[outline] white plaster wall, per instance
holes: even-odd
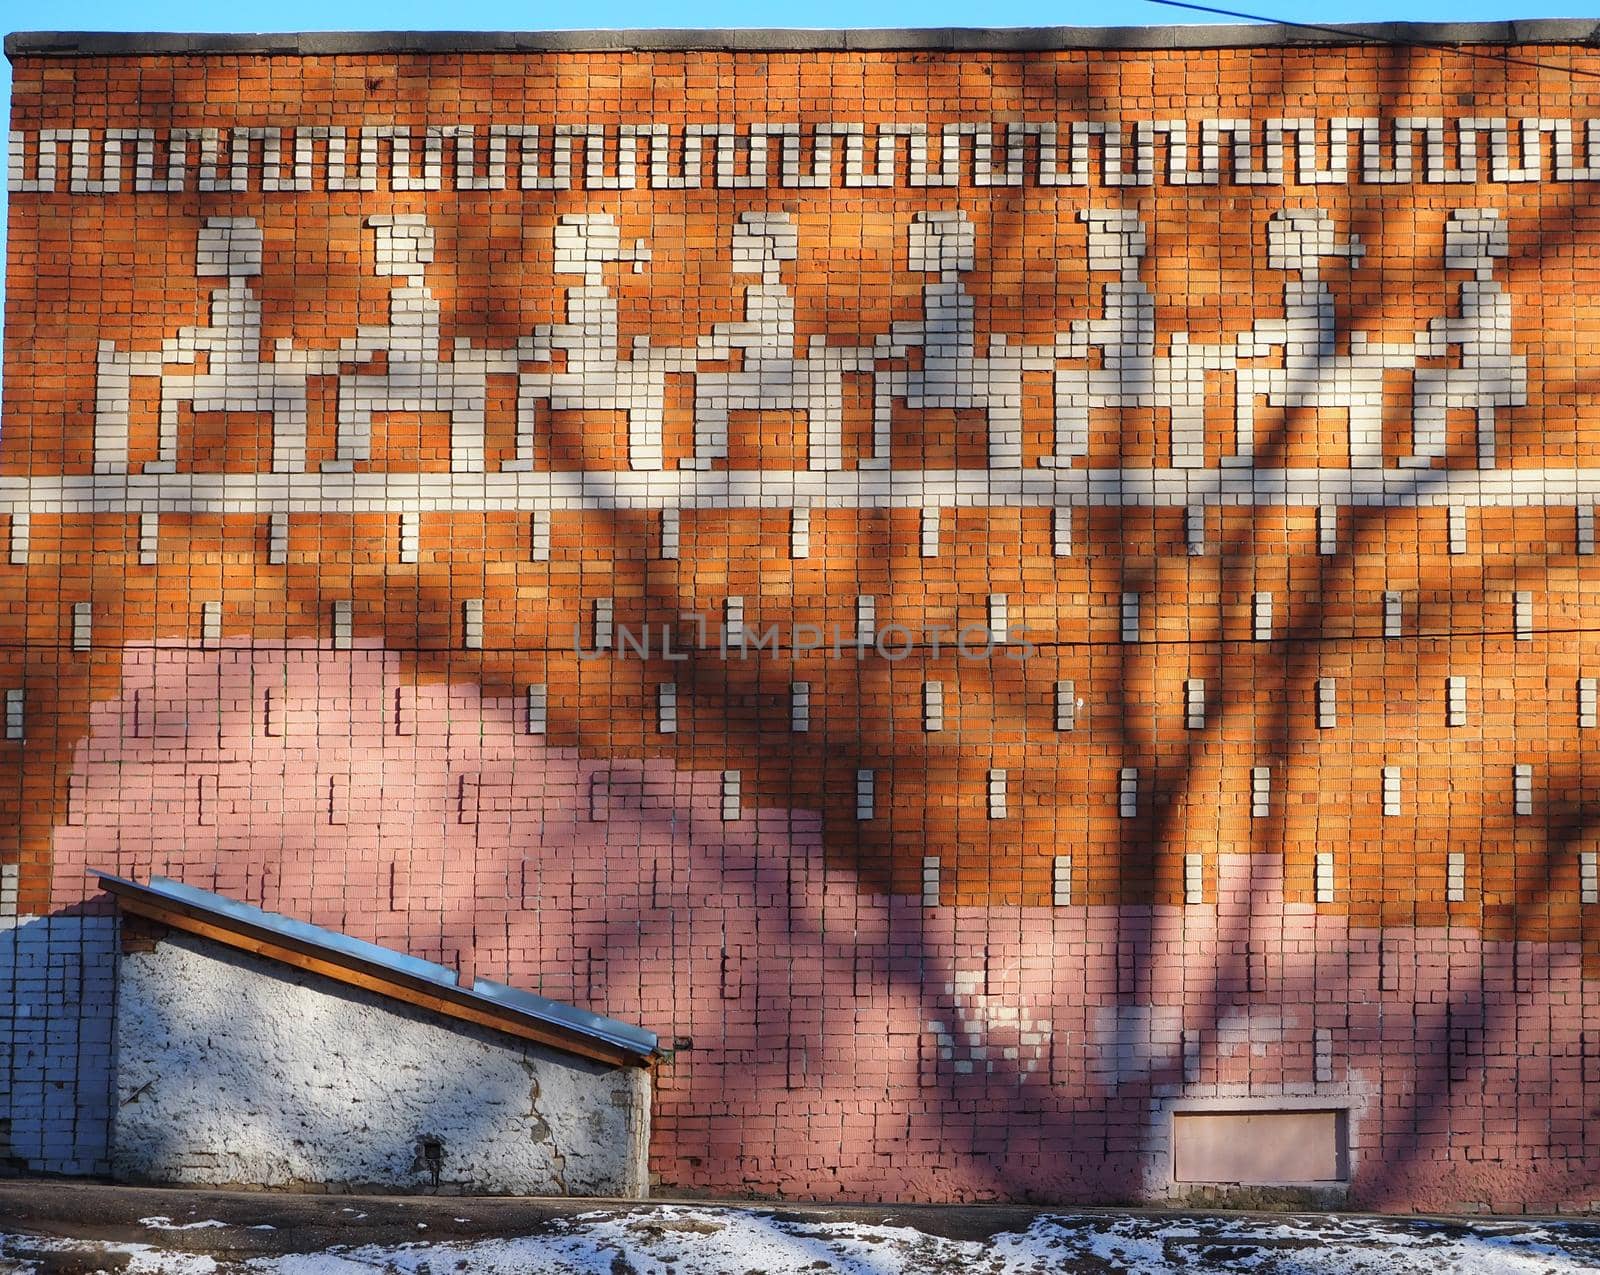
[[[423,1137],[443,1141],[441,1189],[481,1193],[643,1196],[646,1192],[650,1079],[640,1068],[611,1068],[453,1021],[174,931],[150,950],[125,953],[118,973],[116,1113],[112,1156],[113,1172],[126,1179],[190,1184],[428,1190],[433,1180],[416,1153]]]

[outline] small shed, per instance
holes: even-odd
[[[646,1030],[484,979],[465,985],[439,965],[156,876],[146,884],[96,873],[123,913],[123,945],[118,964],[115,1039],[118,1102],[113,1132],[112,1171],[131,1182],[315,1190],[369,1190],[642,1198],[647,1194],[652,1065],[659,1056],[657,1036]]]

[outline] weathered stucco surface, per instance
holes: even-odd
[[[126,953],[119,968],[117,1022],[118,1105],[113,1146],[113,1171],[125,1179],[204,1185],[417,1189],[434,1186],[426,1147],[437,1142],[440,1188],[483,1193],[644,1196],[650,1078],[639,1068],[611,1068],[467,1025],[439,1021],[422,1011],[175,932],[149,950]]]

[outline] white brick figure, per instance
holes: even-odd
[[[922,355],[920,368],[880,370],[875,381],[873,458],[863,465],[888,467],[892,399],[903,398],[908,408],[976,408],[986,411],[989,434],[988,461],[990,468],[1016,469],[1022,464],[1022,379],[1024,370],[1050,370],[1054,364],[1050,349],[1009,346],[1003,334],[989,338],[986,355],[978,356],[974,304],[960,280],[960,274],[975,269],[975,235],[963,210],[917,212],[909,231],[909,269],[939,278],[923,287],[923,318],[896,322],[890,335],[878,338],[875,351],[879,357],[898,358],[918,346]]]
[[[1352,468],[1382,467],[1383,378],[1386,366],[1412,367],[1415,358],[1409,346],[1368,345],[1364,333],[1353,333],[1350,356],[1337,354],[1335,309],[1332,293],[1320,277],[1322,259],[1342,256],[1356,269],[1365,251],[1355,234],[1342,241],[1328,213],[1317,208],[1275,212],[1268,223],[1268,265],[1298,276],[1284,285],[1284,317],[1259,320],[1236,343],[1240,360],[1268,358],[1281,351],[1281,366],[1239,363],[1236,384],[1236,454],[1225,463],[1253,465],[1255,404],[1263,394],[1274,407],[1340,407],[1347,411],[1350,461]]]
[[[196,275],[227,281],[210,294],[208,327],[181,327],[176,335],[163,341],[160,352],[119,352],[109,340],[100,342],[97,364],[96,473],[124,473],[129,469],[128,438],[131,377],[159,377],[161,385],[157,459],[143,466],[147,473],[175,473],[178,458],[180,405],[187,402],[193,411],[245,411],[270,413],[273,422],[272,471],[280,474],[304,471],[307,421],[306,367],[286,341],[279,341],[275,362],[261,360],[261,304],[250,282],[262,273],[264,236],[253,218],[208,218],[197,237]],[[193,373],[163,373],[165,365],[196,365],[203,354],[206,371]]]
[[[1446,226],[1445,269],[1471,271],[1474,277],[1460,284],[1456,316],[1435,318],[1416,338],[1418,353],[1446,357],[1453,345],[1461,350],[1458,367],[1418,368],[1414,380],[1412,454],[1401,463],[1409,467],[1427,467],[1445,452],[1447,411],[1471,408],[1477,415],[1478,468],[1495,467],[1495,408],[1524,405],[1527,401],[1527,360],[1512,351],[1513,319],[1510,299],[1494,276],[1495,261],[1509,255],[1509,232],[1497,209],[1456,209]]]
[[[1200,467],[1205,459],[1204,404],[1206,369],[1232,366],[1233,347],[1190,345],[1187,333],[1173,334],[1169,356],[1157,359],[1154,300],[1138,273],[1148,244],[1138,214],[1127,210],[1084,209],[1078,218],[1086,223],[1088,267],[1092,271],[1115,271],[1118,277],[1103,286],[1101,317],[1075,321],[1055,345],[1056,359],[1088,360],[1092,350],[1099,350],[1099,365],[1057,369],[1055,379],[1055,442],[1052,454],[1040,460],[1043,467],[1066,467],[1087,451],[1092,408],[1167,407],[1171,418],[1171,463],[1176,467]]]
[[[828,347],[823,336],[812,336],[806,357],[796,356],[794,300],[782,279],[783,264],[798,258],[798,237],[788,213],[743,212],[732,228],[733,272],[761,274],[761,282],[746,288],[744,321],[714,325],[712,336],[700,338],[697,353],[701,359],[727,359],[735,349],[742,353],[742,367],[732,372],[700,372],[696,379],[694,456],[680,463],[685,469],[709,469],[714,461],[727,456],[729,411],[766,409],[803,411],[807,419],[809,469],[833,471],[842,467],[843,373],[872,369],[871,351]]]
[[[440,306],[424,283],[426,266],[433,260],[434,236],[424,217],[412,214],[370,216],[366,223],[376,231],[376,273],[404,280],[390,294],[388,324],[360,327],[356,337],[340,341],[339,362],[365,364],[381,354],[386,362],[382,371],[340,374],[337,457],[323,469],[348,472],[358,462],[370,459],[371,418],[378,411],[448,412],[451,422],[451,471],[461,473],[481,472],[484,467],[484,424],[486,389],[483,367],[465,342],[458,342],[455,362],[441,361]]]
[[[554,231],[555,273],[582,276],[583,284],[566,289],[566,322],[537,326],[532,336],[519,342],[519,358],[548,363],[557,350],[565,354],[565,370],[549,373],[523,372],[519,378],[518,415],[518,468],[531,468],[534,403],[544,399],[553,410],[602,410],[626,412],[630,468],[637,470],[663,469],[663,418],[666,373],[694,371],[694,355],[686,350],[651,350],[648,336],[635,336],[630,359],[619,358],[618,304],[604,280],[607,266],[629,262],[637,272],[651,256],[641,240],[625,249],[616,222],[608,213],[563,215]]]

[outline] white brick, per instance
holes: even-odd
[[[1528,764],[1515,764],[1513,774],[1513,789],[1514,813],[1519,816],[1531,816],[1534,812],[1533,787],[1533,767]]]
[[[1069,678],[1055,682],[1055,730],[1060,731],[1071,731],[1075,729],[1077,707],[1075,682]]]
[[[1274,618],[1274,595],[1270,592],[1258,592],[1253,595],[1252,608],[1252,620],[1253,636],[1256,641],[1269,641],[1273,638]]]
[[[353,647],[353,603],[349,600],[336,600],[333,605],[333,644],[336,649],[347,650]]]
[[[1058,506],[1053,509],[1052,520],[1052,542],[1053,556],[1060,557],[1071,556],[1073,551],[1073,519],[1071,506]]]
[[[1207,715],[1206,682],[1199,678],[1188,678],[1185,683],[1185,716],[1186,728],[1192,730],[1204,729]]]
[[[939,856],[924,856],[922,860],[921,887],[923,907],[936,907],[940,904],[941,884],[941,862]]]
[[[1339,516],[1337,506],[1325,506],[1318,507],[1317,516],[1318,546],[1319,555],[1332,556],[1338,554]]]
[[[15,566],[23,566],[27,564],[29,556],[31,535],[31,518],[30,513],[19,511],[12,514],[10,518],[9,563]]]
[[[92,644],[93,611],[91,602],[77,602],[72,606],[72,646],[75,651],[88,651]]]
[[[1403,636],[1404,626],[1404,603],[1403,594],[1398,591],[1385,591],[1383,598],[1383,637],[1388,638],[1397,638]]]
[[[1204,902],[1204,881],[1203,858],[1200,853],[1187,853],[1184,857],[1184,892],[1185,904],[1190,906],[1199,905]]]
[[[1139,773],[1137,768],[1125,767],[1119,770],[1119,817],[1124,818],[1136,818],[1139,811]]]
[[[285,513],[274,513],[269,517],[268,534],[268,562],[273,565],[281,565],[287,562],[289,539],[289,515]]]
[[[791,683],[791,730],[796,733],[807,733],[810,728],[810,683],[806,681],[796,681]]]
[[[938,557],[940,550],[941,519],[939,507],[926,507],[921,510],[920,519],[920,555],[925,558]]]
[[[25,737],[25,691],[21,688],[7,688],[5,692],[5,705],[4,710],[5,738],[9,741],[22,741]]]
[[[547,733],[547,715],[548,695],[546,683],[536,683],[528,685],[526,693],[526,717],[527,733],[533,735],[543,735]]]
[[[873,595],[857,595],[855,605],[855,642],[861,646],[871,648],[877,641],[876,600]]]
[[[1593,851],[1582,851],[1580,855],[1580,902],[1587,905],[1600,904],[1600,855]]]
[[[1203,1067],[1203,1041],[1201,1032],[1197,1030],[1184,1030],[1179,1036],[1182,1058],[1182,1076],[1184,1084],[1191,1085],[1200,1083]]]
[[[676,509],[663,509],[660,513],[659,540],[659,555],[662,560],[677,560],[680,555],[680,536],[681,526],[680,511]]]
[[[865,768],[856,770],[856,817],[858,821],[870,821],[875,815],[875,772],[871,769]]]
[[[927,681],[923,687],[923,729],[929,732],[942,731],[944,727],[944,697],[942,681]]]
[[[529,552],[531,561],[548,561],[551,555],[551,513],[546,510],[534,510],[529,517]]]
[[[1266,766],[1257,766],[1252,768],[1251,779],[1251,814],[1253,818],[1265,818],[1271,814],[1271,768]]]
[[[1385,766],[1382,770],[1382,786],[1383,816],[1388,817],[1396,817],[1402,814],[1402,780],[1400,766]]]
[[[1459,505],[1451,505],[1448,509],[1448,547],[1451,555],[1459,555],[1467,552],[1467,509]]]
[[[1464,902],[1466,895],[1466,865],[1465,854],[1458,852],[1450,852],[1447,857],[1446,901],[1451,902]]]
[[[1073,898],[1072,880],[1073,868],[1073,855],[1056,855],[1053,859],[1053,886],[1052,901],[1055,906],[1070,906]]]
[[[1519,591],[1515,594],[1514,605],[1514,622],[1515,636],[1517,640],[1531,640],[1533,636],[1534,621],[1533,594],[1528,591]]]
[[[987,797],[989,818],[996,820],[1008,818],[1008,771],[1000,768],[990,768],[987,773]]]
[[[1337,683],[1335,678],[1331,676],[1318,677],[1316,689],[1316,710],[1317,728],[1328,729],[1337,726]]]
[[[600,597],[593,600],[592,607],[592,649],[596,651],[608,651],[613,649],[615,637],[615,605],[613,597]]]
[[[1450,727],[1458,727],[1465,726],[1467,722],[1467,693],[1466,678],[1462,676],[1449,676],[1446,680],[1446,695],[1447,703],[1446,724]]]
[[[1583,677],[1578,680],[1578,724],[1580,728],[1590,729],[1600,726],[1600,680],[1592,677]]]
[[[1331,903],[1335,901],[1335,860],[1334,853],[1330,851],[1317,851],[1315,858],[1315,901],[1320,904]]]
[[[657,685],[657,707],[658,729],[661,734],[672,734],[678,731],[678,713],[677,688],[675,683],[667,682]]]
[[[159,543],[159,515],[152,513],[140,514],[138,526],[138,554],[140,565],[155,565],[158,559]]]
[[[1009,623],[1009,613],[1008,598],[1006,594],[997,593],[988,595],[987,616],[990,641],[996,644],[1003,644],[1008,641]]]
[[[401,563],[412,564],[419,562],[420,552],[420,514],[413,512],[404,512],[399,515],[398,542],[398,559]]]
[[[222,609],[220,601],[208,600],[201,603],[201,643],[203,647],[213,647],[220,642],[222,635]]]
[[[790,557],[795,560],[809,559],[811,546],[811,519],[810,510],[805,508],[795,508],[791,513],[790,544]]]
[[[1130,591],[1121,593],[1120,637],[1123,643],[1135,643],[1140,641],[1141,617],[1141,602],[1139,593]]]
[[[737,770],[722,770],[721,775],[720,795],[721,799],[721,819],[726,822],[738,820],[742,814],[742,798],[741,794],[742,782],[741,773]]]

